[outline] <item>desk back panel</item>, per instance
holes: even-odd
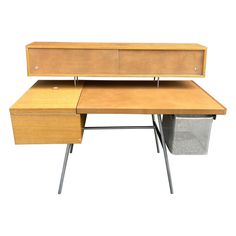
[[[82,43],[33,43],[27,46],[27,53],[28,75],[31,76],[102,76],[107,77],[114,76],[123,77],[130,76],[153,77],[157,76],[166,77],[205,77],[206,53],[206,47],[194,44],[126,44]]]

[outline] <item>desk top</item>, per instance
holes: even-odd
[[[217,114],[226,114],[226,108],[224,107],[193,81],[160,81],[160,87],[157,89],[157,83],[153,81],[109,81],[85,81],[77,107],[77,113],[85,113],[136,114]]]
[[[79,81],[75,88],[73,81],[62,81],[52,80],[54,81],[38,80],[11,108],[11,114],[41,113],[42,114],[48,113],[73,114],[79,113],[80,114],[94,113],[107,114],[213,114],[217,115],[226,113],[226,108],[219,103],[193,81],[160,81],[160,88],[157,87],[157,82],[153,81]]]
[[[195,44],[173,43],[96,43],[82,42],[84,43],[78,42],[34,42],[25,46],[29,49],[34,48],[34,49],[38,48],[43,49],[93,49],[121,49],[140,50],[206,50],[206,47],[199,44]]]

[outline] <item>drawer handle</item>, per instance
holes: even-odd
[[[34,69],[37,70],[39,69],[39,66],[35,65],[37,66],[34,66]]]
[[[196,73],[199,69],[199,67],[197,66],[196,67],[195,65],[194,70]]]

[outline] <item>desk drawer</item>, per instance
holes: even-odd
[[[28,75],[43,76],[66,76],[89,75],[96,76],[97,74],[101,75],[118,74],[118,50],[98,50],[92,49],[88,50],[78,49],[48,49],[34,48],[32,49],[28,49]]]
[[[131,74],[136,75],[140,74],[147,75],[147,74],[159,76],[204,76],[204,67],[205,55],[203,50],[142,50],[120,50],[120,74]]]
[[[58,114],[11,114],[11,117],[14,135],[15,143],[18,144],[61,144],[80,143],[82,142],[83,130],[84,124],[85,126],[86,115]]]

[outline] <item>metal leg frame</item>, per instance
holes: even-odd
[[[159,132],[159,130],[155,120],[153,121],[155,132],[156,130],[156,134],[157,134],[160,141],[162,148],[163,146],[160,130]]]
[[[160,152],[158,142],[158,137],[160,141],[160,142],[162,146],[165,160],[166,169],[169,183],[170,193],[173,194],[173,189],[171,175],[168,158],[166,145],[162,126],[161,115],[157,115],[159,127],[159,130],[156,123],[154,115],[152,115],[152,118],[153,126],[110,126],[90,127],[84,127],[85,130],[93,130],[112,129],[154,129],[154,133],[156,142],[157,151],[158,153]],[[64,161],[63,164],[60,181],[58,192],[58,194],[61,194],[62,190],[65,173],[69,154],[73,152],[73,148],[74,144],[67,144]]]
[[[170,169],[169,164],[167,150],[165,142],[165,140],[162,126],[161,115],[157,115],[158,119],[159,126],[160,130],[160,135],[159,137],[162,144],[163,150],[165,161],[166,169],[169,183],[170,193],[172,194],[174,193],[173,188],[172,182]]]
[[[152,115],[152,119],[154,131],[155,138],[157,150],[157,154],[158,153],[160,152],[158,142],[158,132],[155,126],[155,118],[153,114]]]
[[[58,192],[58,194],[61,194],[64,180],[65,173],[68,159],[69,153],[72,153],[73,148],[73,144],[67,144],[65,155],[62,169],[60,181]]]

